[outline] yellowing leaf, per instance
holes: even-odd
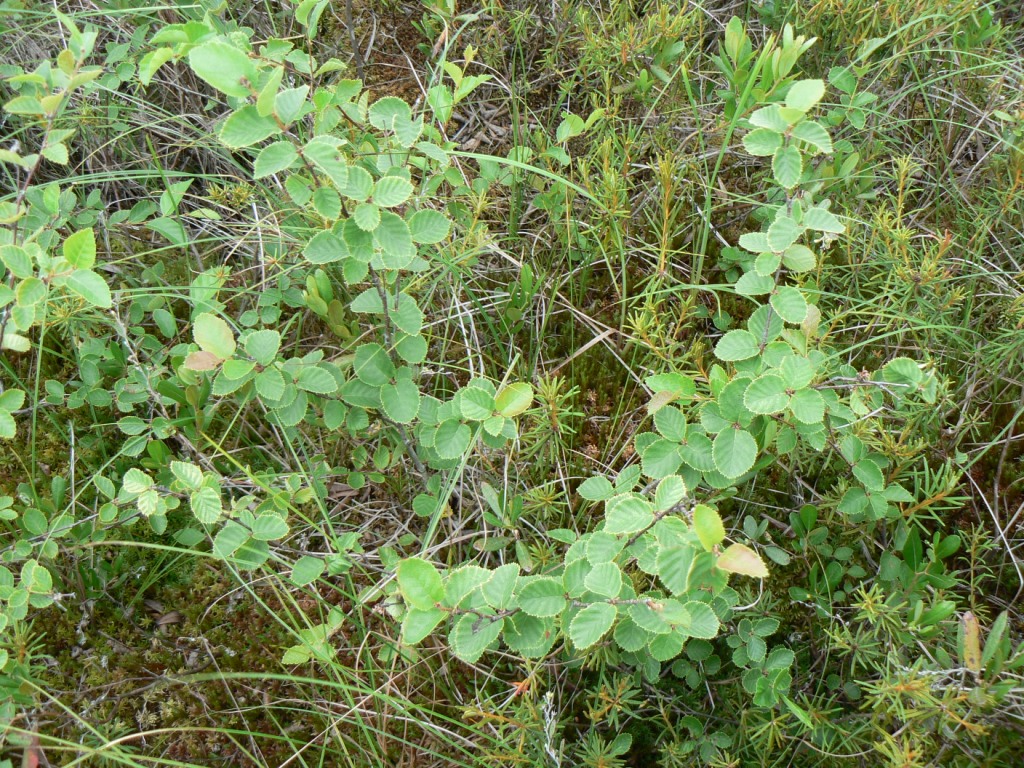
[[[758,578],[764,578],[769,575],[766,565],[759,555],[747,546],[740,544],[731,544],[718,558],[716,564],[719,569],[732,573]]]
[[[209,313],[202,313],[195,318],[193,325],[193,332],[195,340],[202,350],[211,354],[223,361],[233,356],[236,349],[236,344],[233,333],[229,325],[221,318]]]
[[[961,625],[963,641],[961,650],[962,662],[972,673],[980,673],[981,667],[980,628],[977,618],[970,612],[965,612],[961,619]]]
[[[654,393],[647,407],[648,414],[652,415],[668,404],[675,401],[678,397],[677,393],[665,391]]]
[[[696,506],[693,512],[693,527],[705,550],[709,551],[725,538],[725,529],[718,512],[712,507],[702,504]]]
[[[534,395],[532,386],[527,383],[518,382],[506,385],[495,397],[495,408],[500,415],[507,418],[512,418],[526,411],[532,403]]]
[[[187,369],[195,371],[207,371],[216,370],[223,361],[215,355],[206,351],[196,351],[189,354],[186,358],[184,364]]]

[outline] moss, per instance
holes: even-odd
[[[90,725],[71,717],[56,718],[42,735],[89,742],[91,729],[98,727],[106,737],[152,729],[201,727],[211,730],[146,737],[147,748],[201,765],[247,765],[228,731],[235,728],[271,735],[279,733],[272,709],[263,708],[267,701],[286,700],[295,695],[287,681],[259,680],[261,673],[278,673],[280,649],[293,642],[278,622],[221,570],[202,566],[187,585],[172,586],[173,580],[165,580],[136,600],[97,599],[61,610],[52,607],[39,616],[36,626],[46,626],[42,651],[56,662],[42,674],[46,685]],[[293,719],[289,737],[299,744],[315,737],[325,722],[311,709]],[[293,753],[293,746],[284,741],[258,738],[263,753],[274,765]],[[250,681],[194,681],[188,677],[216,671],[225,674],[240,673],[256,676]]]

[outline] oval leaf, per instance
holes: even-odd
[[[718,568],[727,572],[757,578],[765,578],[769,575],[766,565],[759,555],[747,546],[737,543],[731,545],[718,557],[716,564]]]

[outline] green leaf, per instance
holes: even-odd
[[[188,462],[176,461],[170,462],[170,468],[174,477],[187,488],[193,490],[197,489],[201,486],[203,479],[203,474],[200,468],[194,464]]]
[[[365,202],[357,205],[352,214],[352,219],[360,229],[366,232],[372,232],[377,229],[381,222],[381,212],[378,206],[372,203]]]
[[[250,146],[280,132],[280,128],[272,117],[259,115],[255,105],[247,105],[233,113],[224,123],[221,127],[218,137],[225,146],[232,148],[240,148]]]
[[[33,508],[29,508],[21,515],[21,524],[25,531],[31,535],[35,536],[39,536],[45,533],[48,527],[48,521],[46,516],[41,510]]]
[[[338,390],[338,382],[328,371],[316,366],[310,366],[300,369],[295,384],[301,389],[316,394],[332,394]]]
[[[816,366],[807,358],[795,355],[789,355],[783,359],[779,367],[779,371],[788,389],[799,390],[810,385],[816,374]]]
[[[811,145],[820,153],[830,154],[834,151],[831,139],[826,129],[818,123],[811,121],[802,121],[794,126],[791,131],[791,135],[795,138],[799,139]]]
[[[381,387],[380,393],[382,408],[389,418],[399,424],[409,424],[415,419],[419,411],[421,403],[421,396],[418,388],[414,382],[408,379],[400,378],[393,384],[387,384]]]
[[[855,486],[848,489],[837,506],[837,510],[842,513],[848,515],[854,515],[863,512],[868,505],[869,501],[864,489],[858,486]]]
[[[722,361],[741,361],[760,354],[760,349],[757,339],[747,330],[733,330],[725,334],[717,343],[715,347],[715,355]]]
[[[400,216],[388,211],[380,211],[380,223],[374,231],[374,237],[382,250],[382,258],[385,268],[392,269],[405,269],[416,256],[416,249],[412,239],[408,225]]]
[[[705,550],[710,551],[725,538],[725,531],[723,523],[717,511],[712,507],[700,503],[693,510],[693,527]]]
[[[801,291],[793,286],[782,286],[771,295],[769,302],[778,315],[785,321],[791,323],[801,323],[806,318],[808,306]]]
[[[494,570],[489,577],[481,586],[481,594],[489,606],[497,610],[504,610],[509,608],[513,598],[513,594],[520,572],[520,565],[512,563],[500,567]]]
[[[852,93],[856,89],[857,83],[857,78],[851,67],[837,67],[830,68],[828,75],[828,79],[831,84],[841,91],[848,94]]]
[[[736,543],[729,546],[716,560],[716,566],[726,572],[758,578],[766,578],[769,574],[766,566],[758,554],[745,545]]]
[[[357,312],[361,314],[384,314],[384,304],[381,303],[381,296],[376,288],[369,288],[354,298],[349,306],[353,312]]]
[[[785,326],[781,318],[768,305],[763,305],[752,313],[747,322],[747,327],[750,333],[757,339],[767,344],[773,341],[781,335]]]
[[[373,189],[373,178],[368,171],[357,165],[349,167],[345,184],[340,187],[342,194],[349,198],[358,202],[364,202],[368,200]]]
[[[155,519],[159,520],[152,529],[158,534],[163,533],[166,528],[166,517],[164,513],[167,506],[156,489],[151,489],[144,492],[138,496],[135,502],[137,509],[141,512],[143,516],[151,520]]]
[[[506,434],[509,440],[513,438],[507,434],[509,430],[515,431],[515,425],[511,424],[511,420],[496,415],[484,420],[481,424],[488,435],[495,436]]]
[[[657,430],[664,438],[677,442],[681,442],[685,439],[687,431],[687,423],[685,414],[678,408],[670,406],[665,406],[654,413],[654,423]]]
[[[399,292],[396,303],[392,304],[389,297],[388,313],[391,320],[398,329],[413,337],[421,331],[424,321],[424,314],[415,300],[404,292]]]
[[[881,372],[883,380],[895,384],[900,384],[911,390],[923,381],[924,375],[918,363],[910,358],[902,357],[897,357],[886,363]]]
[[[304,555],[297,560],[293,565],[290,577],[290,581],[297,586],[304,586],[309,584],[318,579],[325,569],[325,563],[322,558],[308,555]]]
[[[767,294],[774,290],[776,286],[775,280],[771,274],[765,275],[760,274],[756,271],[750,271],[742,275],[736,283],[735,288],[736,293],[746,296],[755,296]]]
[[[77,269],[67,278],[66,287],[96,308],[107,309],[112,306],[112,299],[109,287],[102,277],[93,271],[86,269]]]
[[[372,265],[377,268],[385,268],[374,242],[373,233],[362,230],[352,217],[344,222],[343,226],[344,240],[351,256],[361,264]],[[354,279],[349,278],[346,271],[346,283],[352,283],[361,281],[365,275],[365,270],[357,270],[362,273]]]
[[[206,534],[198,528],[190,527],[179,529],[174,536],[174,540],[183,547],[196,547],[202,542],[206,541]],[[105,522],[110,522],[110,520],[105,520]]]
[[[589,478],[579,485],[577,492],[582,498],[592,501],[603,501],[612,497],[615,492],[612,484],[605,476],[595,476]]]
[[[420,334],[408,335],[403,333],[398,335],[398,338],[395,344],[395,350],[402,360],[410,364],[418,364],[423,362],[426,358],[428,347],[426,339]]]
[[[189,498],[191,510],[198,521],[206,525],[211,525],[217,522],[223,514],[221,495],[216,488],[209,486],[204,486],[190,494]]]
[[[176,219],[168,217],[162,217],[146,222],[144,226],[159,234],[168,240],[172,244],[179,247],[186,247],[189,242],[189,237],[181,222]]]
[[[820,424],[824,418],[825,406],[823,396],[815,389],[800,389],[795,392],[790,401],[789,407],[795,419],[805,424]]]
[[[55,143],[47,143],[40,151],[40,155],[50,161],[60,165],[67,165],[69,161],[69,154],[67,146],[59,141]]]
[[[13,411],[20,409],[24,403],[27,394],[22,390],[16,389],[8,389],[0,393],[0,410]],[[0,508],[4,507],[4,501],[11,497],[4,497],[0,496]]]
[[[47,293],[47,286],[42,280],[36,277],[28,277],[20,282],[15,291],[16,303],[21,307],[32,307],[46,299]]]
[[[487,391],[479,387],[469,386],[464,388],[459,392],[458,401],[460,412],[463,418],[472,421],[482,421],[491,417],[495,408],[494,397]]]
[[[658,574],[666,588],[673,594],[678,595],[684,594],[690,589],[690,574],[693,564],[695,552],[693,548],[687,545],[665,546],[659,548],[656,557],[656,565]]]
[[[661,407],[676,401],[691,402],[696,391],[696,386],[693,378],[677,373],[673,372],[649,376],[645,379],[645,383],[655,395],[648,407],[648,413],[656,413]]]
[[[688,495],[688,490],[682,477],[675,475],[669,475],[661,480],[657,487],[655,495],[655,508],[660,512],[666,511],[682,501]]]
[[[717,471],[729,479],[737,479],[750,470],[756,460],[758,451],[756,441],[751,434],[741,429],[730,427],[719,433],[713,441],[713,457]]]
[[[993,622],[987,638],[981,658],[982,665],[987,667],[996,655],[1007,633],[1008,622],[1009,616],[1007,611],[1003,611],[999,615]]]
[[[746,135],[743,139],[743,143],[744,147],[749,154],[756,156],[773,156],[782,145],[782,136],[774,130],[766,128],[757,128]]]
[[[286,125],[290,124],[303,113],[303,109],[307,104],[306,100],[309,90],[309,86],[302,86],[283,90],[276,94],[274,110],[281,121]]]
[[[765,253],[760,253],[755,260],[754,267],[757,274],[764,276],[773,276],[780,266],[782,259],[782,255],[774,252],[767,252]]]
[[[280,141],[271,144],[261,150],[254,163],[253,178],[260,179],[278,173],[291,167],[298,159],[298,154],[293,144],[288,141]]]
[[[0,438],[7,439],[13,439],[16,434],[16,422],[9,412],[0,409]]]
[[[615,607],[607,603],[594,603],[581,610],[572,621],[569,628],[569,636],[574,645],[581,650],[588,648],[595,644],[608,632],[615,620],[617,612]]]
[[[530,577],[519,591],[518,600],[520,608],[529,615],[540,618],[557,616],[564,610],[566,603],[565,591],[560,581],[550,577]]]
[[[394,131],[396,123],[406,123],[411,122],[412,118],[411,106],[403,100],[394,96],[390,96],[379,99],[369,108],[368,115],[371,125],[378,129]]]
[[[642,454],[642,466],[644,474],[655,479],[660,479],[673,474],[678,470],[682,460],[678,452],[678,443],[659,438],[643,449]]]
[[[803,171],[803,160],[800,151],[791,145],[778,149],[772,159],[772,167],[773,175],[778,184],[790,190],[798,184]]]
[[[712,639],[716,637],[720,629],[720,622],[710,605],[697,601],[688,601],[683,604],[683,608],[690,617],[689,623],[685,626],[680,626],[679,631],[691,637],[703,639]]]
[[[765,128],[778,133],[784,133],[789,129],[791,124],[782,111],[782,107],[777,104],[772,104],[755,110],[751,115],[749,119],[751,124],[760,128]]]
[[[303,156],[330,178],[332,182],[340,191],[347,188],[349,180],[349,167],[345,160],[340,154],[340,147],[343,142],[338,138],[330,136],[316,136],[303,147]]]
[[[193,324],[193,335],[196,342],[202,350],[211,354],[222,360],[232,357],[236,349],[236,344],[233,333],[230,327],[221,317],[208,313],[202,313],[195,318]]]
[[[424,610],[431,609],[444,600],[445,594],[443,582],[440,574],[433,564],[420,558],[407,558],[399,563],[396,571],[399,590],[406,603],[413,608]]]
[[[451,221],[443,214],[437,211],[429,209],[423,209],[412,215],[408,221],[408,225],[412,239],[417,243],[424,244],[435,244],[447,238],[451,227]]]
[[[27,251],[20,247],[14,245],[6,244],[0,246],[0,260],[14,276],[19,279],[31,278],[34,274],[34,268],[32,260]]]
[[[323,407],[324,423],[327,429],[332,430],[336,430],[340,428],[345,421],[348,414],[347,409],[343,403],[335,400],[325,402]]]
[[[460,566],[449,572],[446,582],[445,597],[445,606],[466,608],[471,607],[481,607],[483,598],[479,588],[491,577],[491,571],[475,565],[470,564]],[[439,501],[436,497],[420,494],[414,502],[414,508],[420,517],[429,517],[433,514]],[[422,505],[422,509],[416,508]],[[420,504],[415,503],[420,500]]]
[[[153,310],[152,317],[160,332],[164,337],[170,339],[177,335],[177,321],[172,313],[162,307]]]
[[[819,103],[823,97],[825,92],[824,82],[819,79],[809,79],[794,82],[787,93],[785,103],[788,108],[807,112]]]
[[[506,644],[511,651],[526,658],[539,659],[546,656],[558,638],[554,620],[550,617],[544,618],[532,617],[522,611],[507,618],[505,624],[503,638]]]
[[[767,235],[768,241],[772,250],[776,252],[785,252],[803,233],[803,229],[792,217],[780,214],[770,226]]]
[[[738,242],[741,247],[752,253],[761,253],[771,250],[767,238],[767,234],[763,232],[752,232],[741,235]]]
[[[589,539],[585,541],[585,550],[586,558],[592,565],[596,565],[614,560],[622,550],[625,544],[625,538],[603,531],[596,531],[588,535]]]
[[[653,507],[649,501],[634,494],[629,493],[616,496],[606,503],[606,517],[604,530],[610,533],[632,533],[643,530],[652,524],[654,520]]]
[[[92,228],[87,228],[76,232],[64,240],[62,248],[64,258],[76,269],[91,269],[95,263],[96,257],[96,246],[94,233]]]
[[[469,664],[476,663],[487,649],[497,640],[504,625],[503,618],[481,617],[472,614],[468,614],[461,617],[456,623],[449,635],[449,641],[453,651],[458,658]]]
[[[804,272],[814,269],[816,265],[816,258],[814,252],[806,246],[801,244],[794,244],[786,248],[782,256],[782,262],[786,268],[794,272]]]
[[[376,182],[373,193],[373,200],[377,205],[385,208],[396,207],[406,202],[413,193],[413,185],[405,179],[398,176],[384,176]]]
[[[440,457],[444,459],[453,459],[460,458],[468,449],[472,440],[472,431],[468,426],[455,419],[451,419],[440,424],[435,435],[435,449]]]
[[[885,479],[881,469],[875,462],[868,458],[859,461],[853,465],[852,470],[853,474],[857,480],[863,484],[868,491],[880,491],[884,489],[885,485]]]
[[[212,41],[192,50],[189,56],[189,63],[196,75],[226,95],[242,98],[250,95],[250,85],[243,84],[243,80],[251,84],[256,83],[255,65],[244,52],[228,44],[218,41]]]
[[[255,519],[252,528],[252,537],[258,541],[268,541],[280,539],[286,536],[289,531],[289,527],[286,521],[282,517],[275,513],[271,512],[260,516]]]
[[[280,333],[275,330],[265,329],[250,333],[246,338],[244,345],[245,350],[260,366],[268,366],[274,361],[280,349],[281,339]]]
[[[323,218],[327,220],[336,220],[340,218],[342,209],[342,204],[341,199],[338,193],[333,187],[324,186],[317,189],[312,195],[311,202],[315,211]]]
[[[805,212],[803,220],[803,225],[807,228],[815,231],[839,234],[845,232],[845,227],[831,211],[821,207],[812,207]]]
[[[495,408],[499,415],[508,418],[512,418],[526,411],[532,403],[534,395],[532,385],[523,382],[509,383],[499,391],[495,398]]]
[[[162,65],[173,58],[174,53],[172,49],[166,46],[162,46],[145,54],[140,61],[138,70],[139,76],[139,82],[144,86],[149,86],[153,77]]]
[[[274,67],[262,86],[256,99],[255,105],[259,115],[264,116],[271,116],[274,112],[275,102],[276,96],[280,89],[284,75],[284,67]]]
[[[403,619],[401,634],[402,642],[411,645],[415,645],[430,635],[439,623],[447,616],[446,612],[436,608],[422,609],[410,608]]]
[[[140,494],[153,487],[153,481],[151,477],[140,469],[132,467],[127,470],[122,479],[122,486],[125,492],[129,494],[136,495]]]
[[[272,402],[279,401],[285,392],[285,381],[280,371],[275,368],[267,368],[256,376],[255,383],[256,390],[263,399]]]
[[[344,242],[330,231],[322,231],[312,238],[303,250],[303,255],[306,260],[314,264],[324,264],[339,261],[349,256],[349,252]]]
[[[353,363],[353,371],[360,380],[371,386],[379,387],[389,383],[395,375],[395,367],[383,346],[376,343],[361,344],[356,350]]]
[[[590,570],[585,579],[585,585],[588,590],[604,597],[613,598],[618,595],[622,587],[622,572],[614,562],[604,562],[596,565]]]
[[[250,536],[248,531],[241,525],[234,521],[228,521],[214,539],[213,548],[213,553],[222,558],[228,558],[249,541]]]

